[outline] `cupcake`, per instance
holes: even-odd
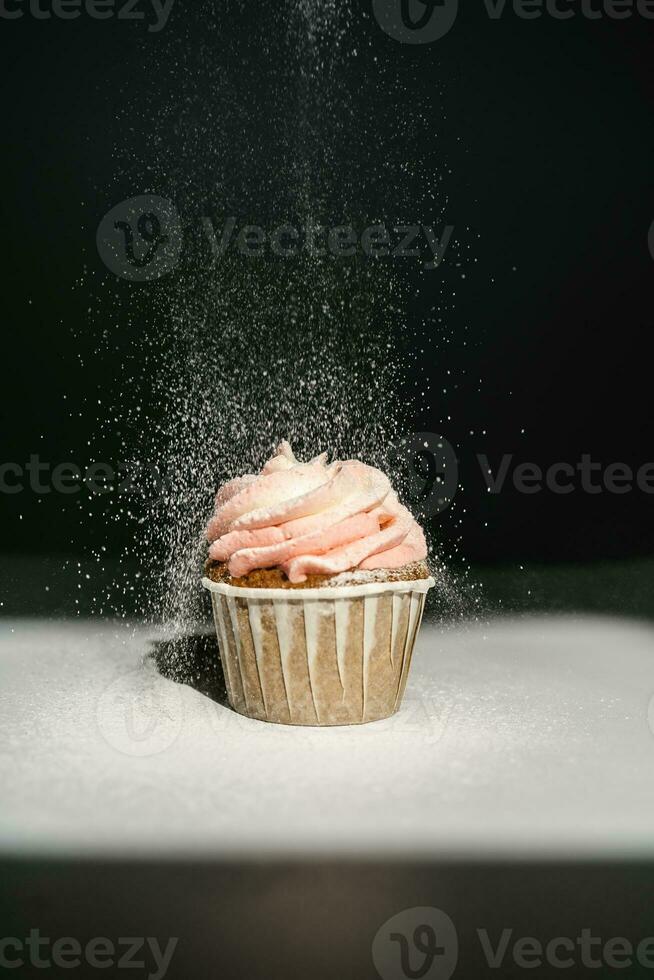
[[[357,460],[327,462],[326,454],[305,463],[297,461],[288,443],[284,442],[258,475],[246,475],[226,483],[216,494],[215,510],[206,530],[209,547],[203,584],[210,592],[229,702],[236,711],[250,718],[283,724],[322,726],[360,724],[390,717],[401,705],[427,591],[434,585],[426,560],[427,548],[423,532],[409,511],[400,503],[385,474]]]

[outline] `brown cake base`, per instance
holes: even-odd
[[[226,563],[208,559],[205,564],[204,575],[212,581],[244,588],[305,589],[343,586],[377,582],[393,582],[423,580],[430,577],[430,569],[425,561],[414,562],[396,569],[381,569],[368,571],[364,573],[353,571],[336,576],[320,575],[309,575],[305,581],[300,583],[291,583],[282,569],[276,568],[254,570],[247,575],[240,577],[230,576]]]

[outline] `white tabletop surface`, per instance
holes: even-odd
[[[244,719],[189,687],[162,678],[146,655],[154,630],[89,621],[0,620],[0,851],[5,853],[241,856],[278,855],[603,857],[654,856],[654,625],[608,618],[532,617],[441,629],[423,624],[404,707],[393,719],[361,727],[329,729],[285,728]]]

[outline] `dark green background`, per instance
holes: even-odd
[[[635,468],[654,459],[651,349],[653,260],[646,240],[654,215],[652,188],[652,21],[519,19],[511,12],[492,22],[481,5],[465,4],[451,33],[433,45],[403,47],[382,33],[364,2],[355,6],[352,30],[361,34],[362,60],[350,68],[353,100],[362,97],[356,72],[382,71],[384,84],[370,108],[370,161],[383,154],[386,134],[385,92],[392,92],[392,112],[438,106],[432,128],[428,117],[406,154],[442,160],[441,204],[459,244],[430,281],[422,276],[409,312],[408,337],[443,295],[457,297],[446,309],[448,342],[437,332],[425,334],[424,355],[407,363],[407,385],[428,377],[433,393],[411,422],[416,430],[442,432],[458,450],[462,479],[458,510],[436,520],[446,548],[457,540],[460,555],[474,563],[579,562],[648,556],[654,543],[651,494],[517,494],[510,485],[497,496],[488,495],[474,454],[486,453],[496,468],[503,452],[546,467],[557,461],[576,463],[585,452],[601,463],[624,462]],[[117,334],[109,302],[90,320],[91,295],[106,272],[95,250],[95,227],[116,201],[142,190],[117,175],[113,147],[118,143],[129,158],[131,141],[142,151],[148,135],[117,116],[128,94],[138,96],[153,49],[167,41],[141,24],[110,21],[38,22],[27,16],[19,21],[0,21],[0,72],[3,151],[0,160],[0,318],[3,334],[1,460],[26,463],[31,452],[54,464],[65,461],[119,460],[123,453],[117,437],[96,448],[98,401],[132,397],[123,386],[121,360],[136,338]],[[86,554],[105,512],[97,505],[89,518],[79,498],[25,493],[0,496],[4,555]],[[237,62],[248,54],[244,77],[266,76],[279,30],[278,71],[284,73],[283,35],[286,3],[268,4],[214,3],[224,15],[224,39]],[[164,33],[179,31],[192,40],[194,0],[178,0]],[[265,134],[267,119],[253,111],[240,138]],[[263,18],[272,41],[267,51],[247,44]],[[149,287],[115,283],[122,307]],[[118,556],[131,531],[116,524],[111,546]],[[353,165],[366,172],[365,148],[358,147]],[[195,70],[189,41],[187,70]],[[256,180],[256,160],[245,179]],[[463,257],[464,280],[455,256]]]

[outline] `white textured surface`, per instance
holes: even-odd
[[[608,619],[552,617],[497,621],[443,632],[425,624],[420,636],[405,705],[396,718],[353,729],[297,729],[246,720],[191,689],[160,678],[152,665],[141,666],[152,632],[104,624],[21,621],[0,621],[0,847],[3,851],[220,854],[255,853],[494,855],[654,855],[654,626]]]

